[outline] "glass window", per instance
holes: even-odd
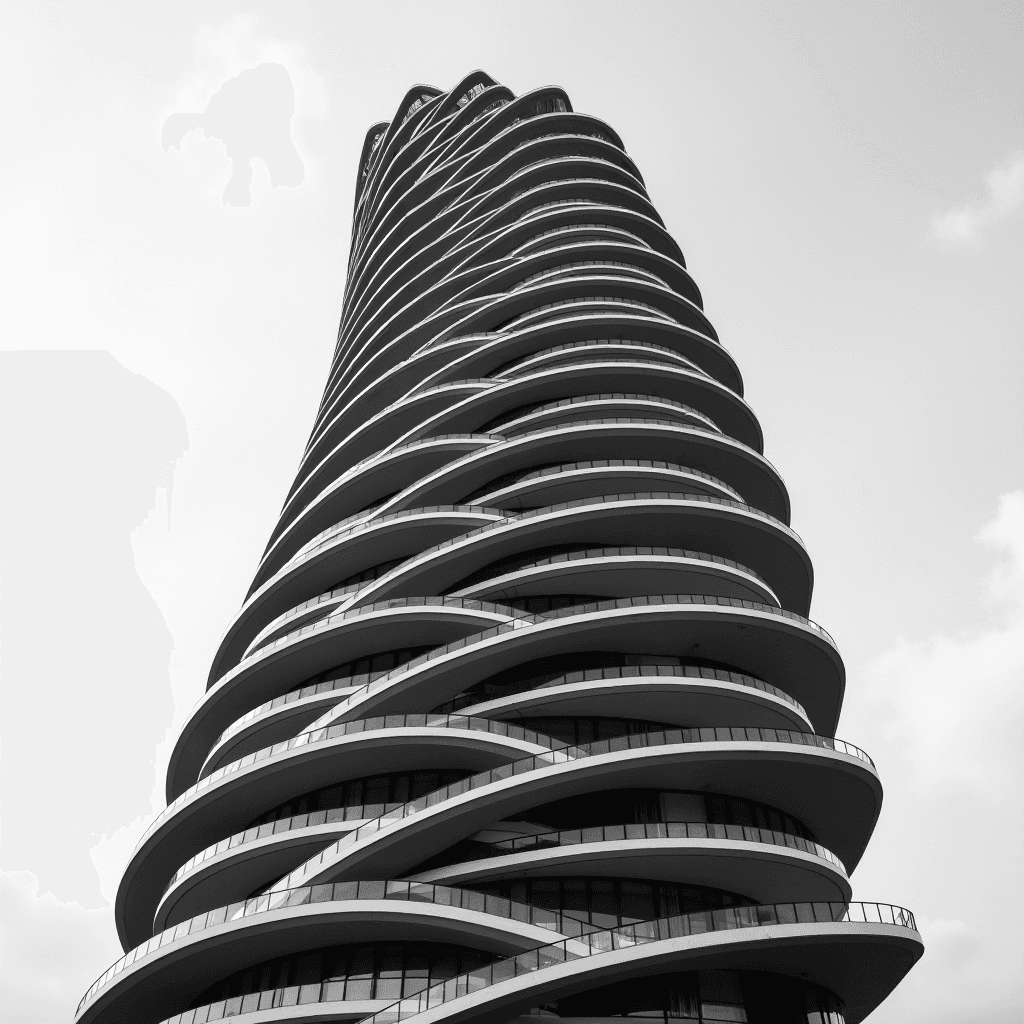
[[[707,822],[707,815],[703,795],[694,793],[673,793],[667,792],[661,794],[661,802],[662,820],[668,822]]]
[[[709,1021],[746,1022],[747,1018],[744,1008],[744,1002],[738,976],[731,972],[710,971],[701,973],[700,984],[703,1018]]]
[[[628,881],[622,881],[620,892],[620,901],[621,915],[624,922],[632,922],[652,919],[657,916],[655,904],[653,886],[647,883]]]

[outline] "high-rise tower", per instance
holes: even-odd
[[[850,880],[880,812],[881,785],[869,755],[834,737],[844,691],[844,667],[830,635],[808,619],[813,574],[778,471],[763,457],[761,427],[744,399],[740,373],[702,309],[701,296],[614,130],[573,109],[560,88],[515,95],[479,71],[448,93],[415,87],[392,120],[370,129],[359,165],[348,279],[335,359],[308,447],[245,602],[216,652],[207,690],[175,744],[167,779],[168,807],[152,822],[128,864],[115,905],[125,956],[91,987],[79,1007],[79,1023],[194,1024],[237,1014],[261,1022],[344,1021],[489,1024],[537,1016],[822,1024],[863,1020],[923,952],[912,914],[889,905],[853,903]]]

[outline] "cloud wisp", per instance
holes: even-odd
[[[271,188],[299,188],[306,180],[308,155],[300,137],[292,137],[298,121],[323,119],[327,109],[327,92],[323,80],[312,70],[302,46],[261,32],[259,19],[252,15],[237,15],[220,26],[201,25],[194,45],[198,62],[179,94],[173,111],[164,120],[161,136],[163,150],[182,150],[185,138],[195,132],[208,139],[222,144],[232,167],[222,198],[224,207],[251,207],[254,163],[259,160],[266,168]]]
[[[932,216],[928,240],[946,247],[960,247],[981,248],[985,230],[1015,213],[1024,205],[1024,149],[1013,154],[984,176],[987,193],[985,200],[975,201]]]
[[[37,876],[31,871],[0,871],[0,956],[4,968],[0,982],[0,1003],[4,1019],[21,1024],[54,1024],[71,1021],[78,1000],[94,979],[121,954],[110,907],[87,909],[77,902],[61,901],[50,892],[41,893]]]
[[[1019,971],[1024,945],[1018,923],[1024,892],[1021,852],[1024,847],[1024,802],[1019,781],[1024,771],[1024,697],[1024,489],[1002,496],[995,517],[976,534],[974,540],[998,556],[975,609],[966,585],[963,604],[965,619],[975,623],[952,635],[944,633],[918,640],[899,639],[867,666],[862,728],[866,747],[879,753],[881,774],[887,785],[886,805],[871,850],[874,865],[901,902],[913,907],[927,945],[926,956],[877,1014],[879,1024],[909,1020],[940,1024],[976,1019],[1003,1023],[1018,1020],[1024,983]],[[856,880],[865,893],[879,881],[871,875],[864,889],[863,867]]]

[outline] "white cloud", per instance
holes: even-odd
[[[293,82],[296,95],[296,118],[321,120],[328,111],[328,96],[325,82],[309,64],[304,48],[296,42],[276,37],[260,31],[260,20],[255,14],[237,14],[221,25],[202,24],[198,30],[194,42],[197,64],[181,87],[173,105],[176,110],[201,109],[213,93],[225,80],[261,63],[279,63],[287,69]]]
[[[972,202],[945,212],[935,214],[932,219],[929,240],[948,246],[980,247],[984,230],[1011,215],[1024,204],[1024,152],[1017,152],[991,170],[984,178],[988,194],[984,200]]]
[[[129,823],[116,829],[111,836],[104,835],[89,849],[89,855],[98,876],[101,894],[108,903],[113,905],[120,880],[137,843],[141,838],[152,818],[140,816]],[[158,792],[155,786],[154,795]]]
[[[327,90],[323,79],[311,68],[302,45],[261,32],[258,16],[240,13],[219,25],[201,24],[193,41],[197,62],[180,87],[173,110],[164,118],[160,141],[165,150],[182,149],[188,173],[208,182],[207,197],[213,199],[213,178],[223,187],[214,148],[221,147],[231,163],[231,174],[223,194],[223,204],[230,207],[250,207],[252,199],[252,185],[295,188],[306,182],[311,155],[303,137],[302,124],[323,119],[328,109]]]
[[[76,902],[61,902],[51,893],[39,894],[37,877],[30,871],[1,872],[0,877],[0,961],[3,965],[0,987],[0,1002],[4,1020],[21,1024],[65,1024],[72,1020],[78,1002],[91,983],[121,954],[110,908],[86,909]]]
[[[187,85],[200,93],[180,94],[178,99],[206,101],[222,81],[261,63],[279,63],[287,68],[295,87],[295,117],[320,121],[327,115],[328,107],[327,85],[308,63],[305,48],[294,41],[283,39],[261,32],[259,18],[254,14],[236,14],[221,26],[202,25],[197,33],[195,45],[200,65]],[[179,110],[188,110],[187,101],[184,106],[178,105]]]
[[[1024,768],[1024,744],[1018,742],[1024,715],[1020,684],[1024,674],[1024,490],[1002,496],[996,517],[979,531],[974,540],[1004,555],[988,579],[981,601],[989,619],[981,629],[958,636],[936,635],[918,642],[901,638],[869,665],[869,687],[880,707],[884,708],[883,749],[899,749],[916,792],[970,790],[993,802],[1018,788],[1019,770]],[[1007,774],[1007,757],[1019,769],[1015,776]]]
[[[915,911],[927,947],[924,959],[871,1020],[883,1024],[909,1020],[939,1024],[965,1020],[1017,1021],[1023,992],[1019,967],[1024,960],[1024,939],[1018,925],[1024,902],[1022,851],[1024,847],[1024,794],[1019,783],[1024,772],[1024,511],[1024,490],[1002,496],[995,516],[973,538],[1000,556],[980,595],[971,595],[971,581],[963,581],[963,616],[981,620],[958,635],[937,634],[922,640],[900,639],[868,665],[863,687],[866,701],[852,717],[868,749],[876,751],[887,796],[883,816],[856,881],[860,898],[901,901]]]

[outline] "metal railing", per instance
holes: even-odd
[[[212,784],[243,769],[281,753],[306,745],[330,741],[345,736],[391,728],[445,728],[488,733],[533,743],[553,749],[567,745],[542,734],[504,722],[458,715],[420,713],[416,714],[380,716],[313,728],[288,739],[250,753],[215,770],[184,791],[155,817],[140,841],[140,845],[163,820],[184,803]]]
[[[287,568],[300,561],[331,543],[358,533],[365,528],[374,527],[401,518],[406,518],[416,515],[427,515],[448,512],[499,515],[504,519],[508,514],[503,510],[473,505],[435,505],[400,511],[376,517],[374,510],[365,511],[349,517],[323,531],[308,542],[286,562],[282,569]],[[355,525],[348,525],[358,521]]]
[[[846,874],[845,864],[827,848],[811,840],[784,832],[757,827],[706,822],[664,822],[600,826],[523,836],[481,844],[497,852],[516,853],[606,842],[672,839],[704,839],[749,842],[784,847],[812,855],[828,862]],[[491,855],[482,853],[476,859],[482,859]]]
[[[701,503],[734,509],[770,523],[802,546],[803,542],[792,529],[772,515],[745,503],[698,492],[646,491],[620,492],[569,500],[515,514],[497,510],[480,507],[479,511],[501,514],[501,519],[482,525],[426,548],[398,568],[406,569],[428,557],[497,530],[505,529],[517,523],[556,513],[594,506],[605,506],[616,502],[666,500]]]
[[[529,555],[506,565],[494,580],[528,569],[592,559],[620,557],[669,557],[714,564],[738,571],[753,578],[770,590],[770,584],[759,573],[747,566],[732,559],[700,550],[673,547],[644,545],[640,546],[622,546],[594,547],[566,552],[562,552],[539,559]]]
[[[548,747],[548,752],[517,760],[460,781],[403,805],[354,831],[313,859],[319,864],[325,855],[340,850],[339,842],[347,845],[405,817],[468,791],[509,777],[552,765],[624,750],[678,744],[712,742],[774,742],[828,749],[852,756],[875,768],[867,752],[842,740],[798,731],[749,727],[715,727],[668,730],[623,736],[582,745],[571,745],[536,732],[498,721],[457,715],[425,714],[381,716],[314,728],[289,739],[249,754],[216,770],[183,792],[154,818],[139,841],[137,848],[179,807],[212,784],[251,765],[295,748],[333,740],[343,736],[382,729],[410,727],[446,728],[490,733]],[[286,883],[315,863],[309,860],[279,884]]]
[[[658,595],[615,599],[572,606],[535,615],[522,614],[514,615],[512,608],[506,609],[511,621],[435,648],[391,670],[387,675],[343,699],[335,709],[351,706],[365,695],[391,685],[397,678],[435,660],[501,635],[526,628],[543,626],[556,619],[631,608],[688,605],[735,608],[763,613],[794,621],[820,635],[835,649],[835,642],[823,627],[800,615],[771,605],[727,597],[696,595]]]
[[[254,708],[236,720],[222,732],[213,745],[215,747],[228,737],[244,728],[251,721],[278,708],[306,698],[338,690],[354,692],[370,682],[387,674],[388,669],[345,676],[304,686],[281,695]]]
[[[715,433],[723,433],[711,418],[687,405],[654,396],[636,394],[616,396],[595,395],[563,403],[553,403],[533,409],[528,413],[495,424],[491,432],[504,434],[508,439],[534,435],[539,432],[547,432],[562,426],[570,426],[582,423],[631,422],[648,423],[651,419],[636,416],[607,417],[600,419],[584,417],[586,406],[596,406],[600,402],[618,401],[656,407],[682,414],[675,419],[664,417],[652,419],[657,423],[693,426],[700,424]],[[556,413],[576,413],[579,417],[556,418],[549,414]],[[538,422],[544,420],[555,420],[540,427],[529,426],[531,421]]]
[[[427,987],[365,1018],[364,1024],[394,1024],[467,995],[474,994],[498,984],[584,958],[663,941],[697,935],[776,925],[838,924],[861,923],[893,926],[917,931],[912,912],[889,904],[865,903],[792,903],[731,908],[671,917],[599,931],[534,949]],[[345,979],[267,990],[209,1004],[168,1017],[162,1024],[201,1024],[223,1016],[287,1006],[344,1001]]]
[[[660,941],[700,934],[773,925],[858,922],[892,925],[917,930],[913,915],[905,909],[885,904],[848,903],[792,903],[722,909],[634,924],[562,941],[505,959],[459,977],[434,985],[367,1018],[364,1024],[395,1024],[420,1012],[522,975],[531,974],[573,960]]]
[[[169,944],[213,927],[274,911],[314,904],[368,900],[399,900],[467,910],[532,925],[565,935],[577,937],[597,930],[597,926],[558,912],[526,904],[516,903],[502,897],[427,883],[389,880],[385,881],[352,881],[306,886],[266,893],[194,916],[160,932],[119,959],[92,984],[78,1005],[79,1011],[112,979],[141,959]]]
[[[406,608],[445,608],[451,610],[465,610],[496,614],[505,617],[521,617],[521,613],[505,605],[480,600],[434,596],[414,596],[405,598],[395,598],[330,613],[315,621],[292,630],[248,653],[239,661],[240,665],[265,656],[271,652],[315,631],[322,631],[339,623],[375,613]]]
[[[439,713],[456,713],[467,707],[528,692],[566,685],[621,679],[662,677],[688,678],[724,682],[753,688],[780,698],[800,712],[803,717],[808,718],[805,709],[796,699],[781,689],[754,677],[737,672],[692,665],[637,665],[581,670],[554,677],[536,677],[520,681],[491,694],[484,692],[466,692],[434,709]]]
[[[283,818],[245,829],[211,845],[190,858],[177,870],[164,890],[165,894],[179,880],[194,869],[214,857],[233,849],[271,836],[306,828],[343,823],[347,821],[362,822],[379,816],[402,805],[400,801],[365,805],[354,805],[310,812]]]
[[[568,746],[515,761],[463,779],[414,800],[348,833],[305,862],[275,884],[274,888],[288,889],[302,883],[307,876],[316,872],[326,859],[408,817],[476,789],[541,769],[610,753],[679,744],[717,742],[767,742],[792,744],[836,751],[856,758],[875,768],[866,752],[844,741],[809,733],[751,727],[710,727],[706,728],[676,729],[623,736],[584,745]]]
[[[517,479],[517,484],[569,472],[591,469],[624,468],[646,468],[673,471],[703,479],[732,494],[740,504],[747,504],[740,500],[738,493],[729,485],[720,479],[701,470],[659,460],[631,459],[610,459],[606,460],[590,460],[560,464],[556,466],[547,467],[527,473]]]

